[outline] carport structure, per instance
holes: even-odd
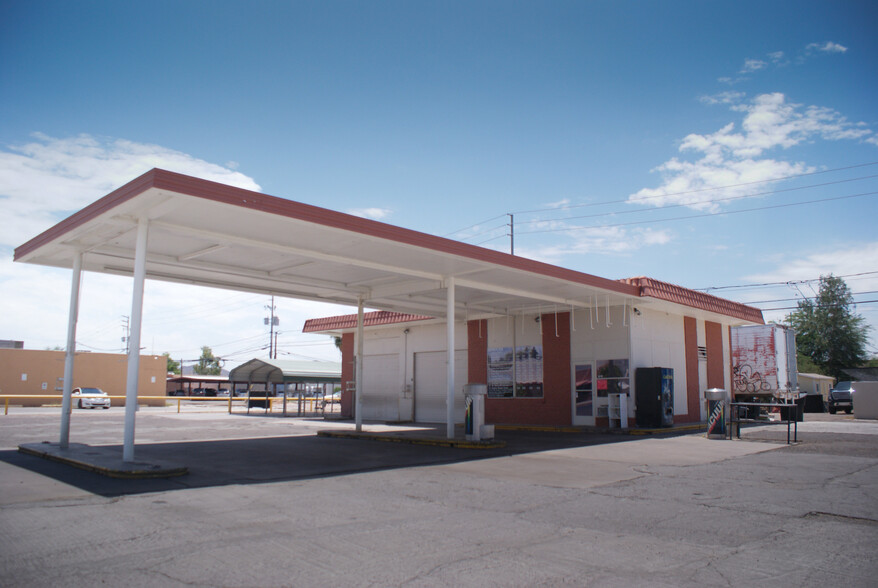
[[[447,436],[454,438],[454,344],[456,323],[462,320],[628,304],[664,304],[659,298],[643,298],[640,286],[603,278],[326,209],[155,168],[81,210],[16,249],[14,261],[72,269],[72,277],[62,409],[60,446],[68,446],[70,402],[81,274],[83,270],[134,277],[127,379],[123,461],[134,461],[135,416],[144,284],[145,278],[355,306],[357,307],[355,420],[358,431],[362,428],[363,321],[364,307],[447,319]]]
[[[284,397],[286,397],[286,384],[324,384],[328,383],[337,384],[341,382],[341,364],[337,362],[261,359],[256,358],[248,361],[229,372],[229,380],[234,383],[238,382],[270,384],[284,384]]]

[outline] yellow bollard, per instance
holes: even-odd
[[[177,411],[178,415],[180,412],[181,400],[182,399],[178,397],[178,404]]]
[[[232,402],[233,394],[234,390],[233,389],[229,391],[228,411],[228,414],[231,414],[232,410]]]
[[[5,409],[4,414],[7,415],[8,415],[9,398],[7,397],[5,400]]]

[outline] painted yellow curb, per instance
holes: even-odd
[[[317,436],[322,437],[349,439],[356,439],[387,442],[455,448],[464,449],[493,449],[506,447],[506,443],[501,441],[486,441],[482,442],[462,440],[438,439],[419,437],[408,437],[370,433],[343,432],[329,431],[318,431]]]

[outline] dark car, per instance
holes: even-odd
[[[835,414],[839,409],[843,409],[846,414],[851,414],[853,409],[852,398],[854,391],[854,383],[849,381],[843,381],[838,383],[830,391],[827,406],[828,410],[831,414]]]

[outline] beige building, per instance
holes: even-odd
[[[0,349],[0,398],[9,395],[22,396],[26,398],[10,398],[9,404],[28,406],[60,404],[62,391],[65,360],[65,351],[10,349]],[[73,387],[99,387],[111,396],[113,406],[124,406],[125,402],[127,371],[127,356],[123,354],[95,353],[75,353]],[[143,355],[140,359],[140,370],[138,392],[139,397],[164,397],[167,365],[164,356]],[[161,406],[165,404],[164,399],[142,399],[139,404]]]
[[[822,396],[824,401],[828,401],[829,392],[835,381],[833,377],[816,374],[799,372],[798,375],[798,382],[800,391],[807,394],[818,394]]]

